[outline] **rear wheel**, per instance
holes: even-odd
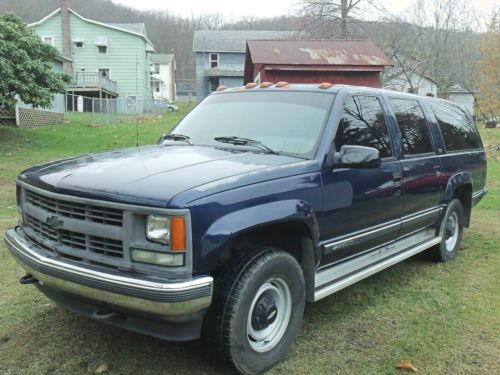
[[[214,305],[206,323],[207,338],[215,342],[219,350],[224,356],[242,374],[256,374],[267,370],[283,359],[296,338],[302,319],[305,302],[305,291],[303,274],[298,262],[288,253],[272,248],[262,248],[251,252],[240,258],[231,261],[217,280]]]
[[[464,211],[461,202],[457,199],[453,199],[448,206],[440,228],[440,233],[442,237],[441,243],[431,249],[432,254],[434,259],[440,262],[447,262],[455,258],[458,252],[460,246],[463,233]]]

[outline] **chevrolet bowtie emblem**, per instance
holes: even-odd
[[[58,217],[56,216],[51,216],[47,218],[46,222],[51,228],[55,229],[63,225],[63,221],[58,219]]]

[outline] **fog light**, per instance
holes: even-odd
[[[132,260],[138,262],[153,264],[164,266],[182,266],[184,263],[184,254],[176,254],[156,252],[137,249],[131,247],[130,251]]]

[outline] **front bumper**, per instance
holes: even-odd
[[[195,317],[210,306],[212,298],[213,278],[208,276],[179,282],[155,281],[148,279],[124,276],[118,273],[104,272],[68,263],[46,255],[44,250],[37,245],[23,237],[20,230],[18,228],[8,230],[3,238],[7,248],[26,271],[39,281],[41,286],[74,296],[79,296],[85,299],[111,306],[115,306],[124,310],[152,315],[170,321],[185,321]]]

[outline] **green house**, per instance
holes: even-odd
[[[64,71],[72,76],[72,80],[67,89],[69,103],[78,96],[106,98],[124,97],[132,101],[152,98],[150,58],[155,49],[147,36],[144,23],[129,23],[125,24],[103,23],[85,18],[67,7],[67,1],[61,1],[61,7],[40,20],[29,25],[44,41],[55,46],[67,60],[64,64]]]

